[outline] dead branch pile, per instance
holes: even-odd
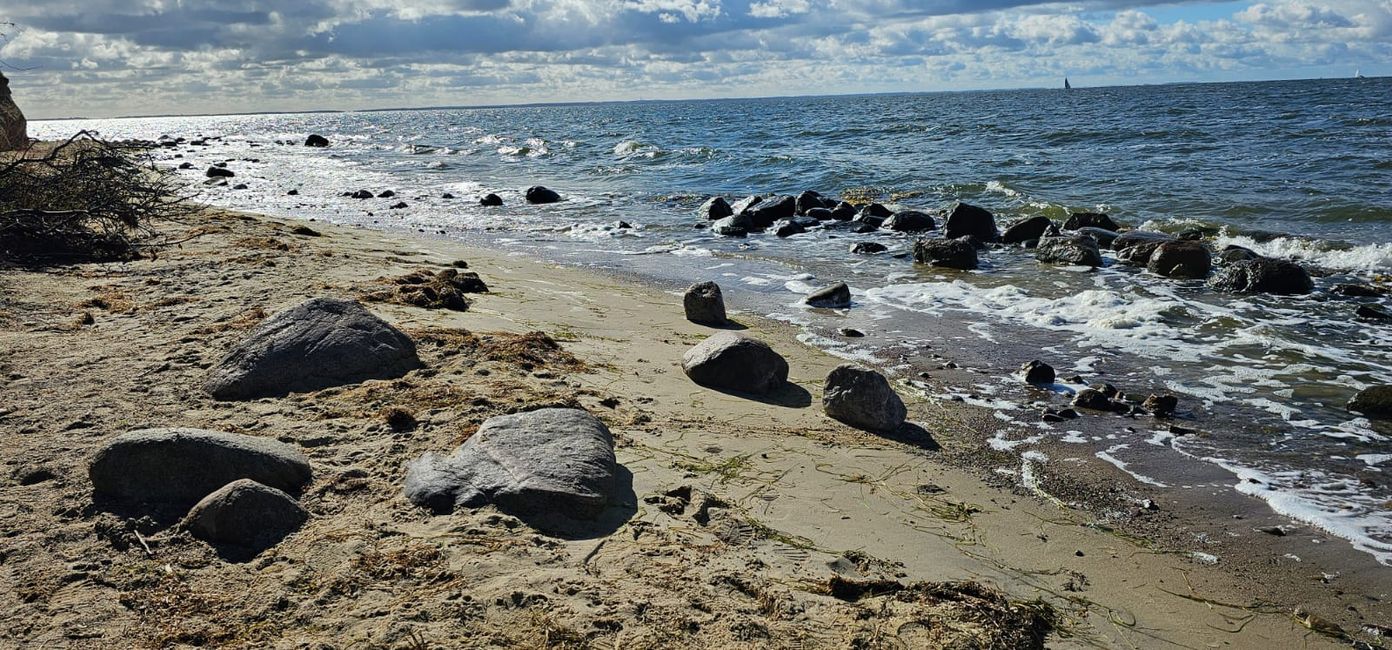
[[[30,264],[130,260],[155,245],[157,222],[183,217],[198,209],[172,174],[158,170],[139,146],[108,142],[92,132],[82,131],[56,146],[43,142],[0,160],[0,264]]]

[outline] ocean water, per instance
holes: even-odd
[[[804,340],[851,359],[884,359],[904,385],[940,352],[983,373],[953,394],[996,410],[1006,426],[991,444],[1020,454],[1022,476],[1049,459],[1039,446],[1064,444],[1116,466],[1153,488],[1185,489],[1163,471],[1169,457],[1222,467],[1227,486],[1262,500],[1282,514],[1319,527],[1392,565],[1392,427],[1350,414],[1343,405],[1359,388],[1392,381],[1392,325],[1354,319],[1356,306],[1389,300],[1339,298],[1326,290],[1340,282],[1382,282],[1392,266],[1392,79],[1378,79],[986,92],[37,122],[30,127],[37,137],[56,138],[89,128],[111,138],[220,137],[208,146],[158,150],[165,163],[194,162],[184,173],[209,203],[277,215],[423,232],[501,247],[563,263],[631,273],[674,288],[698,278],[718,280],[735,306],[804,326]],[[1214,248],[1235,244],[1305,264],[1316,277],[1317,292],[1303,297],[1238,296],[1214,292],[1199,282],[1164,279],[1108,259],[1098,271],[1039,265],[1028,250],[1000,249],[984,253],[982,269],[968,273],[922,268],[903,258],[913,238],[893,233],[811,232],[781,240],[770,233],[729,240],[703,229],[693,210],[709,195],[794,194],[806,189],[872,198],[893,207],[937,211],[960,199],[989,208],[1002,224],[1039,214],[1061,221],[1072,211],[1104,211],[1124,226],[1172,232],[1204,227]],[[1166,390],[1181,396],[1180,424],[1208,435],[1173,435],[1164,423],[1136,420],[1104,437],[1038,421],[1038,404],[1062,405],[1080,385],[1064,384],[1041,396],[1005,372],[1034,357],[1090,381],[1110,381],[1133,395]],[[851,284],[856,304],[848,311],[811,310],[798,304],[804,293],[839,279]],[[207,164],[226,159],[248,190],[201,186]],[[560,191],[565,202],[527,207],[522,191],[537,183]],[[891,247],[888,255],[861,257],[846,252],[856,241],[879,241]],[[359,189],[396,191],[395,198],[358,201],[340,195]],[[326,150],[297,146],[308,133],[322,133],[334,143]],[[482,209],[475,199],[482,192],[498,192],[507,206]],[[852,341],[833,334],[845,325],[869,335]]]

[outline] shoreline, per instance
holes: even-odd
[[[203,234],[148,261],[0,273],[8,295],[0,305],[6,438],[11,477],[0,498],[6,528],[20,532],[2,543],[7,635],[34,647],[100,647],[103,639],[207,634],[215,644],[265,642],[273,647],[336,639],[394,646],[417,636],[431,643],[481,644],[501,633],[575,633],[587,643],[709,645],[711,641],[841,645],[870,632],[850,614],[863,609],[806,589],[851,558],[855,573],[912,582],[978,580],[1024,602],[1042,598],[1060,613],[1050,647],[1231,643],[1237,647],[1336,644],[1295,619],[1298,606],[1364,640],[1358,621],[1388,620],[1388,594],[1360,593],[1387,567],[1363,568],[1351,580],[1311,581],[1315,559],[1298,573],[1269,560],[1295,536],[1250,539],[1216,567],[1182,555],[1178,540],[1201,533],[1183,513],[1245,500],[1232,491],[1217,504],[1163,504],[1159,547],[1079,511],[987,484],[987,467],[961,460],[982,451],[997,421],[986,411],[897,388],[928,435],[891,440],[850,429],[821,415],[820,379],[841,360],[798,341],[798,328],[739,313],[734,318],[788,358],[800,394],[771,404],[699,388],[680,373],[680,354],[714,330],[688,323],[671,293],[601,273],[555,265],[435,238],[312,222],[320,237],[296,235],[279,219],[209,210],[182,228]],[[521,369],[504,361],[478,359],[462,367],[430,351],[426,369],[399,379],[244,403],[215,403],[194,388],[203,370],[262,316],[316,295],[358,296],[378,278],[449,266],[463,258],[491,287],[464,313],[367,302],[369,309],[418,338],[456,327],[478,334],[544,332],[583,365]],[[268,435],[301,447],[314,463],[310,524],[250,565],[220,563],[202,543],[158,531],[121,550],[122,524],[87,507],[86,456],[109,437],[140,426],[193,426]],[[430,518],[401,497],[402,465],[422,451],[449,452],[480,418],[518,406],[573,401],[599,415],[616,434],[618,461],[633,474],[634,513],[603,534],[572,541],[538,534],[487,509]],[[700,491],[736,515],[718,532],[658,507],[681,487]],[[410,433],[391,432],[379,421],[380,408],[410,402],[420,426]],[[668,619],[648,621],[623,603],[648,601]],[[95,325],[74,325],[82,312],[93,314]],[[180,623],[150,617],[162,607]],[[741,589],[723,576],[752,580]]]

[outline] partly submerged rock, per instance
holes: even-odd
[[[1252,259],[1235,261],[1223,266],[1210,280],[1210,285],[1217,289],[1242,293],[1266,293],[1284,295],[1306,294],[1313,290],[1313,282],[1306,270],[1298,264],[1290,261],[1263,257]]]
[[[896,430],[904,423],[907,413],[904,403],[883,375],[873,370],[851,364],[844,364],[831,371],[826,378],[822,399],[824,410],[828,416],[851,426],[872,431],[888,432]]]
[[[1120,229],[1119,225],[1106,214],[1082,212],[1080,213],[1072,213],[1063,225],[1063,230],[1079,230],[1083,228],[1092,227],[1099,228],[1114,232]]]
[[[850,247],[850,252],[854,254],[869,255],[881,253],[887,251],[887,247],[883,244],[876,242],[857,242]]]
[[[954,206],[946,220],[944,227],[944,235],[946,239],[954,239],[964,236],[974,236],[980,241],[988,243],[998,241],[999,235],[994,217],[987,209],[965,203],[959,202]]]
[[[1023,244],[1028,241],[1041,239],[1054,227],[1054,223],[1048,218],[1043,216],[1037,216],[1012,224],[1001,236],[1001,242],[1005,244]]]
[[[503,200],[499,195],[492,193],[488,193],[480,198],[480,205],[484,207],[497,207],[503,205]]]
[[[1175,278],[1202,279],[1207,277],[1212,267],[1212,257],[1208,248],[1198,241],[1184,240],[1175,240],[1160,243],[1151,254],[1147,266],[1149,271],[1163,276]]]
[[[253,399],[356,383],[369,379],[387,379],[401,376],[421,366],[413,340],[354,301],[316,297],[273,316],[256,328],[211,369],[204,383],[204,390],[219,400]]]
[[[935,266],[967,270],[976,269],[979,263],[975,246],[966,238],[958,239],[927,239],[919,240],[914,244],[913,257],[918,262]]]
[[[846,282],[838,282],[832,285],[816,291],[806,297],[803,302],[809,306],[821,308],[847,308],[851,306],[851,292]]]
[[[88,471],[97,499],[126,503],[168,504],[185,508],[232,481],[247,479],[297,495],[310,481],[312,474],[308,459],[294,447],[268,438],[188,428],[161,428],[133,431],[120,435],[102,447],[92,459]]]
[[[254,554],[278,544],[285,537],[299,529],[309,519],[309,514],[287,493],[250,479],[238,479],[207,495],[190,509],[183,521],[183,526],[195,537],[216,545],[231,545],[245,549]]]
[[[1035,251],[1037,259],[1042,262],[1084,266],[1099,267],[1103,265],[1103,260],[1096,240],[1086,235],[1074,235],[1070,236],[1048,237],[1041,239]]]
[[[1026,383],[1037,385],[1050,385],[1056,382],[1056,375],[1055,370],[1052,366],[1037,360],[1032,360],[1021,367],[1021,376]]]
[[[707,281],[691,285],[686,291],[683,297],[683,301],[686,317],[689,321],[707,325],[719,326],[727,324],[727,315],[720,287],[715,282]]]
[[[534,186],[527,189],[525,193],[525,201],[530,204],[549,204],[559,202],[562,198],[557,192],[543,186]]]
[[[796,201],[794,197],[784,195],[766,199],[751,207],[738,213],[747,216],[756,228],[761,229],[768,228],[776,222],[785,219],[790,219],[796,215]]]
[[[319,148],[328,147],[330,144],[329,140],[323,136],[318,134],[310,134],[306,139],[303,146],[310,147],[317,147]]]
[[[882,228],[896,232],[921,232],[936,229],[936,223],[933,217],[920,211],[906,210],[895,213],[881,224]]]
[[[1355,411],[1374,419],[1392,419],[1392,385],[1375,385],[1364,389],[1358,393],[1348,402],[1347,407],[1350,411]]]
[[[729,203],[722,197],[717,196],[709,199],[696,211],[701,218],[712,221],[731,216],[735,213]]]
[[[682,370],[697,384],[714,388],[756,394],[766,394],[786,383],[789,368],[785,359],[764,342],[733,332],[722,332],[714,335],[687,351],[683,357]]]
[[[581,409],[550,408],[490,418],[448,458],[429,452],[408,465],[404,493],[413,502],[438,514],[491,504],[506,512],[556,514],[579,518],[594,518],[615,498],[617,468],[611,434],[603,422]]]

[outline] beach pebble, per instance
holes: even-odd
[[[297,530],[308,520],[309,514],[287,493],[249,479],[239,479],[226,485],[209,494],[192,507],[183,521],[183,526],[195,537],[216,545],[232,545],[256,554],[279,543],[283,538]]]
[[[1072,236],[1048,237],[1041,239],[1035,251],[1036,257],[1040,262],[1065,264],[1077,266],[1099,267],[1104,264],[1096,240],[1088,236],[1080,235]]]
[[[1027,383],[1037,385],[1052,385],[1056,379],[1055,371],[1053,367],[1037,360],[1033,360],[1021,366],[1021,373],[1023,380]]]
[[[684,353],[682,365],[684,372],[697,384],[718,389],[757,394],[766,394],[786,384],[789,367],[785,359],[764,342],[733,332],[719,332]]]
[[[603,511],[616,495],[616,464],[612,436],[605,424],[583,409],[550,408],[490,418],[448,458],[429,452],[408,465],[404,490],[408,500],[441,515],[459,508],[475,508],[491,503],[510,515],[553,514],[590,519]]]
[[[851,364],[844,364],[831,371],[826,378],[822,400],[825,413],[830,417],[851,426],[867,430],[885,432],[897,430],[904,423],[907,413],[904,403],[883,375],[874,370]]]
[[[683,297],[683,301],[686,317],[689,321],[706,325],[721,326],[727,324],[727,315],[720,287],[714,282],[707,281],[694,284],[687,289]]]
[[[971,235],[983,242],[994,242],[998,240],[999,235],[994,217],[990,212],[983,208],[966,203],[960,202],[953,207],[946,220],[944,227],[944,234],[947,239],[955,239],[959,237]]]
[[[1198,241],[1184,240],[1164,241],[1154,248],[1148,260],[1147,267],[1150,272],[1173,278],[1200,279],[1206,278],[1212,267],[1212,257],[1207,247]]]
[[[1297,263],[1269,258],[1260,257],[1253,259],[1235,261],[1225,266],[1214,275],[1209,284],[1216,289],[1241,293],[1264,293],[1284,295],[1293,295],[1310,293],[1313,289],[1313,283],[1307,271]]]
[[[525,193],[525,199],[528,204],[547,204],[559,202],[561,198],[557,192],[543,186],[534,186],[527,189]]]
[[[934,266],[968,270],[976,269],[979,263],[975,246],[966,238],[960,239],[928,239],[918,240],[913,246],[913,256],[916,261]]]
[[[373,314],[356,301],[316,297],[264,320],[211,369],[203,385],[205,391],[218,400],[253,399],[356,383],[369,379],[387,379],[399,377],[421,366],[414,343],[409,337]]]
[[[1054,223],[1049,218],[1042,216],[1036,216],[1016,223],[1007,228],[1001,236],[1001,242],[1005,244],[1023,244],[1030,240],[1038,240],[1045,236],[1051,229],[1055,229]]]
[[[1071,214],[1064,224],[1062,229],[1071,231],[1091,227],[1116,232],[1121,227],[1106,214],[1098,213],[1081,212]]]
[[[159,428],[133,431],[120,435],[102,447],[89,463],[88,473],[97,499],[126,503],[146,503],[167,504],[186,508],[227,483],[244,478],[291,493],[297,493],[309,483],[312,475],[308,459],[294,447],[269,438],[188,428]]]
[[[851,304],[851,293],[847,283],[839,282],[816,291],[805,298],[803,302],[810,306],[820,308],[849,308]]]
[[[919,232],[932,230],[936,228],[936,223],[932,216],[922,212],[910,210],[895,213],[881,224],[882,228],[896,232]]]

